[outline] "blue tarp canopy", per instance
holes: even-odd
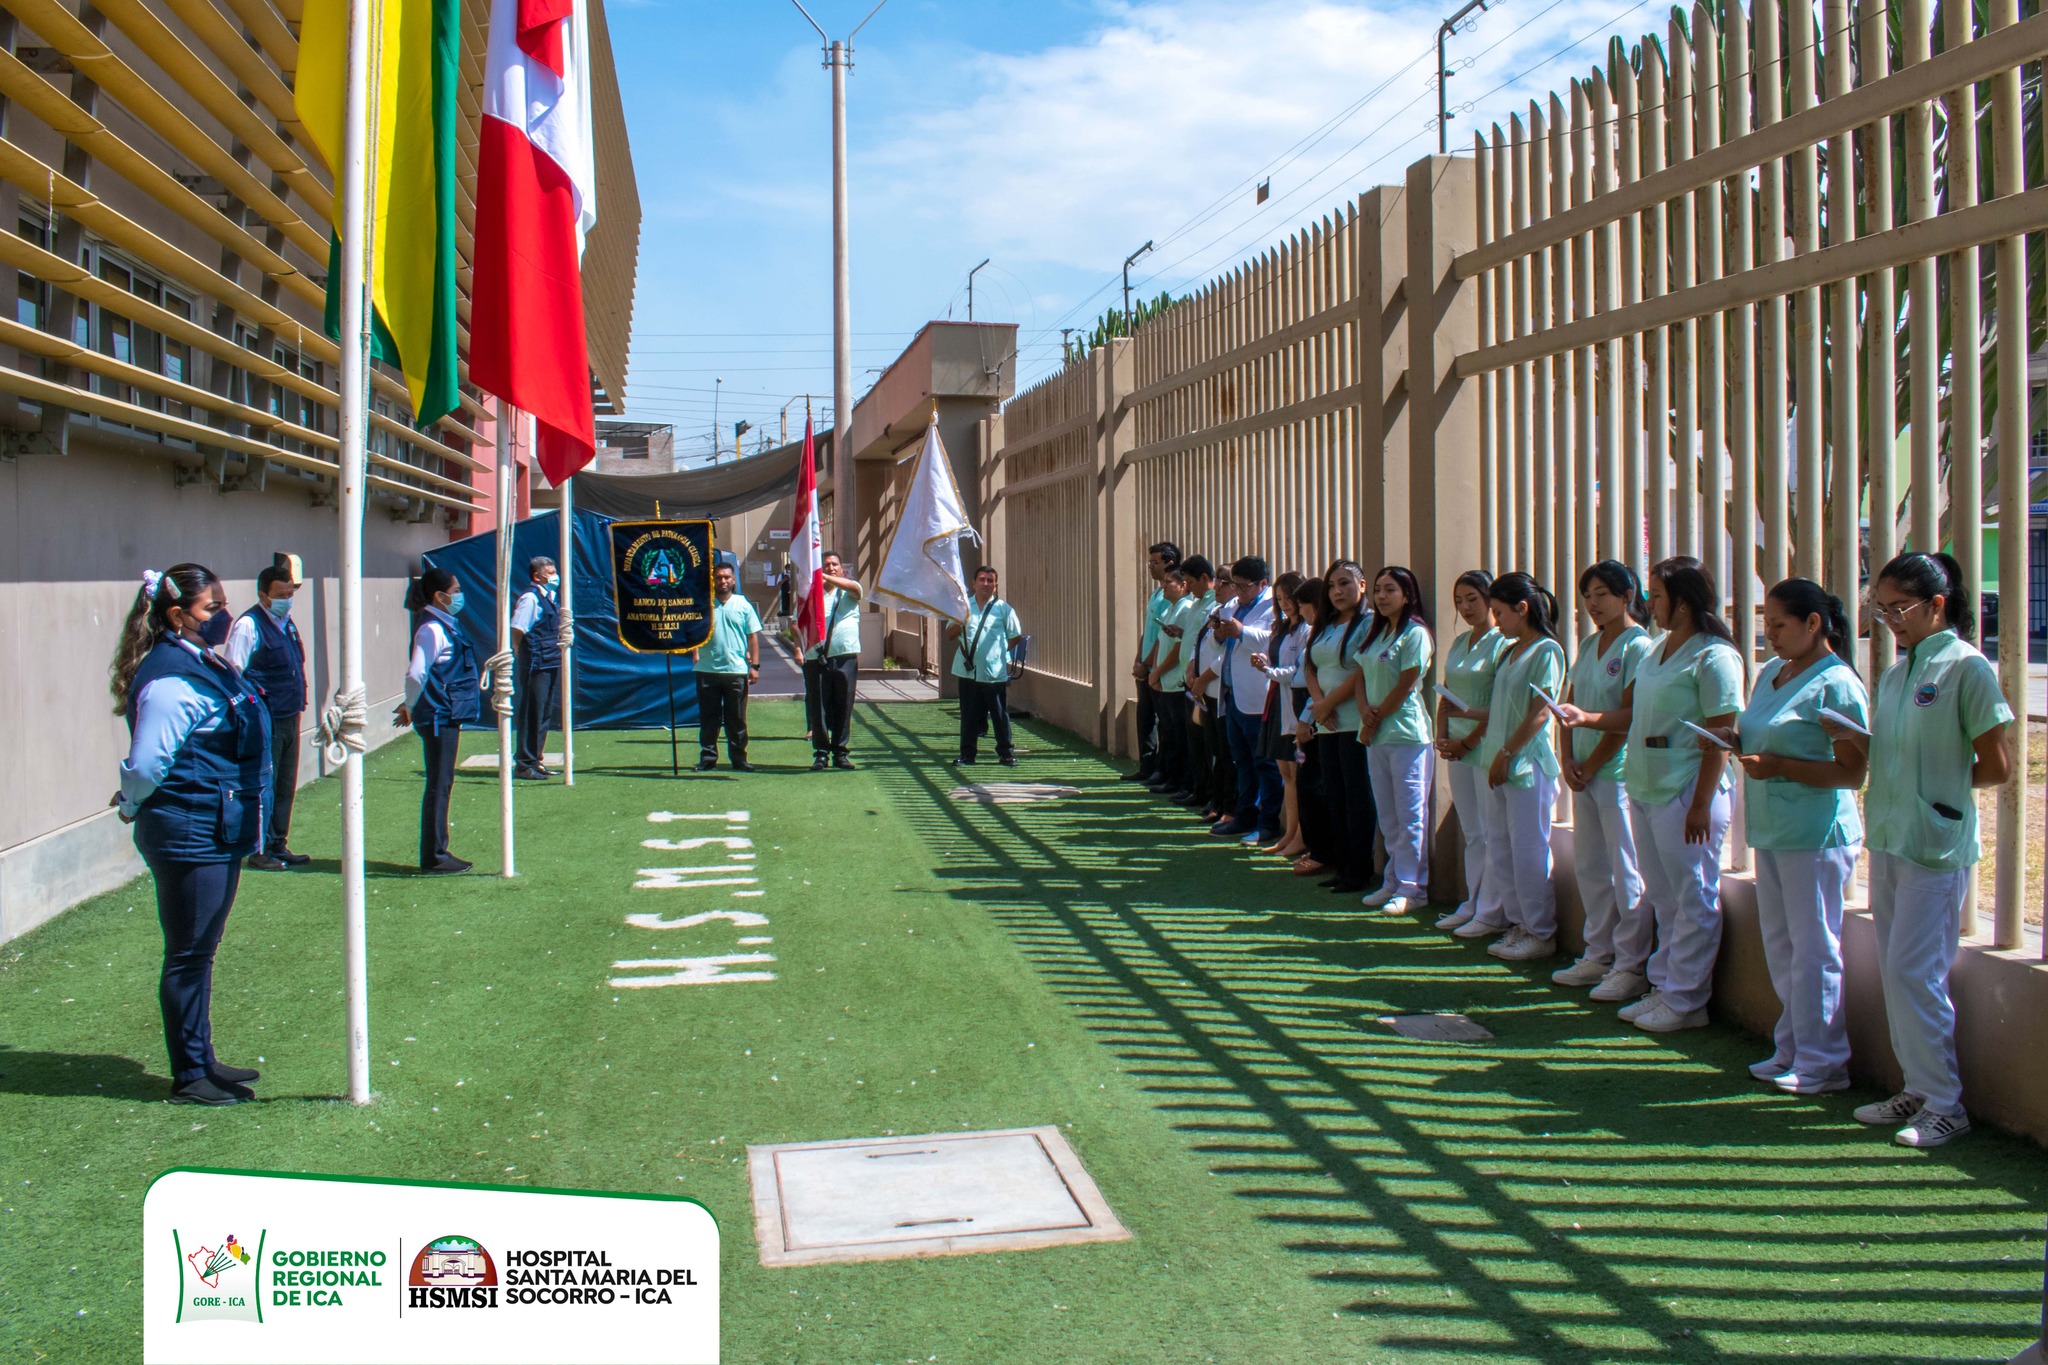
[[[619,642],[615,610],[609,529],[614,519],[578,509],[574,514],[573,565],[560,566],[566,578],[573,574],[573,610],[576,628],[573,667],[574,717],[577,730],[665,728],[669,721],[669,691],[672,678],[675,723],[693,726],[698,719],[692,655],[635,654]],[[447,570],[461,579],[466,606],[458,621],[481,660],[496,652],[496,583],[497,537],[496,530],[457,541],[422,556],[427,563]],[[560,559],[559,512],[549,511],[513,526],[513,590],[515,598],[528,586],[527,564],[535,555]]]

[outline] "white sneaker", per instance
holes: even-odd
[[[1902,1145],[1919,1148],[1939,1146],[1970,1131],[1971,1125],[1967,1114],[1960,1111],[1954,1114],[1936,1114],[1923,1107],[1910,1123],[1895,1134],[1894,1141]]]
[[[1454,929],[1454,935],[1463,938],[1480,938],[1501,934],[1509,930],[1509,926],[1487,923],[1475,917]]]
[[[1398,915],[1410,913],[1416,907],[1417,902],[1404,895],[1395,895],[1378,906],[1385,915]]]
[[[1868,1125],[1879,1126],[1905,1123],[1915,1118],[1924,1106],[1924,1098],[1903,1092],[1883,1101],[1860,1106],[1853,1111],[1853,1116],[1857,1121]]]
[[[1454,930],[1468,923],[1476,912],[1472,904],[1468,902],[1436,920],[1435,927],[1446,930]]]
[[[1606,978],[1610,972],[1610,963],[1582,956],[1570,965],[1553,973],[1551,978],[1554,983],[1570,987],[1593,986]]]
[[[1772,1082],[1779,1089],[1787,1093],[1802,1095],[1826,1093],[1848,1089],[1849,1079],[1846,1074],[1836,1074],[1828,1076],[1811,1076],[1790,1072],[1774,1078]]]
[[[1526,933],[1520,925],[1510,925],[1498,939],[1486,947],[1489,954],[1499,956],[1503,950],[1519,941]]]
[[[1367,893],[1362,898],[1362,904],[1368,907],[1376,908],[1385,905],[1397,895],[1396,887],[1390,884]]]
[[[1660,998],[1655,1006],[1637,1013],[1630,1021],[1639,1029],[1663,1033],[1705,1027],[1709,1023],[1707,1011],[1703,1008],[1682,1012],[1673,1009],[1666,1000]]]
[[[1588,995],[1591,1000],[1603,1002],[1631,1001],[1643,995],[1649,988],[1646,977],[1640,972],[1618,969],[1609,971]]]
[[[1661,990],[1654,988],[1631,1003],[1623,1006],[1618,1012],[1618,1018],[1632,1023],[1640,1014],[1660,1005],[1662,1001]]]
[[[1775,1055],[1770,1058],[1750,1065],[1747,1070],[1758,1081],[1775,1082],[1793,1071],[1792,1062]]]
[[[1504,960],[1513,961],[1535,961],[1553,956],[1556,951],[1555,937],[1546,936],[1540,937],[1524,932],[1512,942],[1503,942],[1490,945],[1489,951]]]

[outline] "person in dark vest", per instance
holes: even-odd
[[[288,849],[288,837],[298,778],[302,716],[308,700],[305,648],[289,613],[303,573],[296,555],[278,554],[258,576],[258,603],[236,618],[220,654],[262,694],[271,719],[272,786],[268,806],[269,815],[262,848],[248,859],[249,868],[276,872],[307,863],[311,858]]]
[[[474,864],[449,853],[448,811],[463,724],[480,718],[482,688],[488,685],[488,676],[481,673],[478,657],[456,621],[465,604],[461,584],[449,570],[430,565],[412,584],[406,602],[417,622],[402,704],[394,712],[398,724],[411,726],[422,740],[425,774],[421,819],[420,864],[423,873],[450,874],[467,872]]]
[[[229,1105],[256,1098],[248,1083],[259,1079],[259,1072],[220,1063],[213,1049],[210,1009],[214,957],[236,894],[242,859],[261,848],[270,778],[270,717],[262,695],[207,644],[210,620],[230,620],[221,582],[204,566],[184,562],[162,573],[148,571],[125,621],[110,671],[112,693],[132,735],[113,803],[153,876],[165,948],[159,993],[175,1104]]]
[[[516,601],[511,620],[520,686],[516,728],[518,740],[514,777],[529,780],[546,780],[555,774],[544,765],[545,742],[558,705],[560,684],[560,612],[556,595],[559,576],[554,560],[539,555],[529,562],[530,586]]]

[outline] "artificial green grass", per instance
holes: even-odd
[[[91,902],[0,951],[0,1357],[67,1362],[139,1358],[140,1201],[150,1176],[181,1163],[689,1194],[710,1206],[724,1231],[724,1353],[730,1362],[1067,1361],[1513,1362],[2006,1359],[2038,1322],[2045,1164],[2038,1146],[1986,1131],[1929,1154],[1898,1148],[1847,1118],[1860,1093],[1801,1099],[1760,1092],[1743,1073],[1758,1041],[1719,1029],[1652,1039],[1546,982],[1547,963],[1514,969],[1413,919],[1383,920],[1216,839],[1061,735],[1033,730],[1023,767],[974,777],[1070,782],[1082,795],[1028,807],[953,803],[951,706],[861,707],[854,773],[810,774],[793,703],[756,706],[756,775],[669,778],[663,735],[580,736],[579,787],[522,785],[518,880],[410,878],[419,780],[416,747],[395,745],[370,759],[372,1030],[378,1102],[363,1110],[333,1100],[345,1084],[333,783],[302,793],[297,842],[318,861],[292,875],[247,874],[216,973],[215,1034],[226,1061],[262,1064],[266,1103],[216,1111],[168,1107],[154,985],[160,947],[147,880]],[[755,1258],[743,1146],[758,1143],[1059,1123],[1135,1238],[1131,1242],[976,1256],[764,1271]],[[647,822],[648,812],[750,810],[763,897],[633,890],[637,868],[715,859],[644,849],[640,841],[723,831]],[[776,981],[632,990],[607,986],[615,960],[771,952]],[[464,772],[456,794],[457,851],[495,868],[495,774]],[[1409,1042],[1375,1022],[1388,1013],[1464,1009],[1498,1036],[1478,1045]],[[764,928],[632,929],[624,916],[685,901],[765,913]]]

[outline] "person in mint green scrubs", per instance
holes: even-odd
[[[720,733],[723,729],[730,766],[737,772],[755,771],[747,759],[748,733],[746,716],[749,686],[758,680],[761,622],[752,604],[736,590],[736,569],[730,564],[718,564],[713,571],[714,596],[709,634],[693,660],[699,710],[700,759],[694,770],[702,772],[716,768]]]
[[[999,764],[1016,767],[1006,689],[1018,669],[1011,650],[1023,632],[1014,608],[998,596],[998,571],[985,564],[976,570],[964,621],[946,623],[943,634],[956,644],[950,672],[958,682],[960,701],[960,740],[958,764],[975,764],[980,734],[992,727]]]
[[[1158,619],[1160,635],[1145,685],[1153,694],[1157,741],[1153,767],[1158,789],[1177,795],[1188,790],[1190,772],[1189,749],[1189,701],[1185,688],[1191,647],[1184,647],[1179,629],[1167,635],[1168,628],[1190,623],[1199,626],[1199,601],[1191,595],[1186,572],[1177,563],[1162,574],[1159,587],[1167,609]]]
[[[1367,745],[1367,763],[1380,833],[1388,855],[1383,884],[1363,897],[1363,903],[1391,914],[1404,913],[1427,902],[1427,837],[1433,734],[1431,718],[1422,698],[1422,682],[1433,660],[1433,637],[1424,611],[1420,586],[1411,569],[1389,565],[1376,574],[1373,585],[1374,620],[1358,652],[1361,671],[1360,739]]]
[[[1654,934],[1622,781],[1628,716],[1621,703],[1652,643],[1640,622],[1649,619],[1649,606],[1634,570],[1611,558],[1589,566],[1577,580],[1581,601],[1596,630],[1582,641],[1569,675],[1569,702],[1562,708],[1571,719],[1571,751],[1561,759],[1562,777],[1571,794],[1575,839],[1575,874],[1584,911],[1582,956],[1551,976],[1557,985],[1592,988],[1590,998],[1602,1002],[1631,1000],[1647,991],[1645,972]]]
[[[1744,669],[1713,580],[1696,559],[1675,556],[1651,568],[1647,592],[1654,620],[1664,634],[1640,663],[1622,704],[1629,717],[1624,774],[1632,829],[1658,938],[1646,970],[1651,992],[1620,1010],[1620,1017],[1647,1031],[1666,1032],[1705,1026],[1722,929],[1721,857],[1731,810],[1729,750],[1688,727],[1728,730],[1742,706]]]
[[[1555,700],[1566,675],[1566,661],[1556,627],[1558,608],[1554,594],[1519,571],[1496,578],[1489,591],[1495,623],[1509,643],[1496,673],[1482,756],[1487,765],[1489,806],[1486,820],[1492,857],[1487,874],[1502,890],[1506,930],[1487,952],[1510,961],[1540,960],[1556,951],[1556,908],[1552,877],[1551,835],[1560,769],[1551,736],[1552,714],[1537,693]],[[1454,931],[1460,937],[1479,938],[1502,930],[1477,917]]]
[[[1324,883],[1334,893],[1359,894],[1372,884],[1376,817],[1365,748],[1358,738],[1359,717],[1356,693],[1362,679],[1354,649],[1367,624],[1367,613],[1362,607],[1365,580],[1359,565],[1340,559],[1324,575],[1330,607],[1329,615],[1318,618],[1308,649],[1309,666],[1304,672],[1312,696],[1302,723],[1320,749],[1315,761],[1322,776],[1323,799],[1339,860]]]
[[[1841,937],[1844,906],[1861,843],[1862,824],[1852,792],[1861,785],[1869,762],[1863,749],[1825,729],[1823,708],[1869,727],[1867,694],[1851,663],[1854,638],[1841,602],[1813,580],[1792,577],[1769,590],[1763,613],[1766,636],[1776,657],[1763,664],[1738,723],[1746,835],[1755,855],[1755,889],[1767,968],[1781,1005],[1772,1056],[1749,1067],[1752,1075],[1790,1093],[1810,1094],[1847,1088],[1850,1051],[1843,1005]]]
[[[1453,605],[1468,628],[1458,635],[1446,652],[1443,685],[1439,692],[1436,753],[1448,765],[1452,796],[1463,839],[1463,865],[1466,893],[1460,905],[1436,921],[1437,928],[1454,930],[1478,916],[1505,927],[1501,889],[1487,881],[1486,771],[1480,753],[1498,665],[1507,647],[1506,638],[1494,627],[1487,593],[1493,580],[1489,572],[1477,569],[1462,573],[1453,585]]]
[[[2007,729],[2014,719],[1991,665],[1974,645],[1975,600],[1956,561],[1948,555],[1908,552],[1885,564],[1871,588],[1871,610],[1908,652],[1880,676],[1868,739],[1841,729],[1830,732],[1865,747],[1870,757],[1870,784],[1865,806],[1870,864],[1869,887],[1890,1038],[1905,1081],[1900,1094],[1855,1110],[1857,1120],[1872,1125],[1901,1124],[1894,1140],[1913,1147],[1933,1147],[1969,1131],[1957,1067],[1949,971],[1958,948],[1962,902],[1981,851],[1974,791],[2006,782],[2013,767]]]

